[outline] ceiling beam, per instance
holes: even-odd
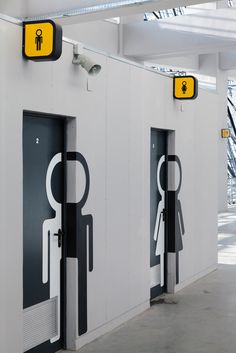
[[[140,61],[152,60],[158,57],[159,58],[172,57],[177,56],[213,53],[226,50],[233,50],[236,46],[236,37],[228,39],[189,32],[182,32],[175,30],[164,29],[158,26],[155,29],[152,23],[150,26],[145,23],[140,26],[130,25],[125,25],[124,31],[123,48],[123,54],[128,57]]]
[[[174,70],[193,71],[197,71],[200,69],[199,60],[199,55],[190,55],[188,56],[164,58],[157,57],[144,63],[146,64],[145,65],[153,67],[163,67],[168,68]]]
[[[135,0],[94,1],[90,0],[86,1],[70,0],[66,1],[66,7],[64,2],[57,0],[46,1],[42,3],[37,0],[9,0],[0,2],[0,13],[6,14],[10,16],[23,18],[28,20],[33,19],[52,18],[57,19],[57,21],[64,25],[98,20],[120,16],[127,16],[141,13],[150,12],[181,6],[186,6],[209,2],[213,2],[213,0]],[[112,4],[110,8],[107,5]]]
[[[232,51],[230,52],[226,52],[220,53],[219,58],[219,68],[222,70],[236,70],[236,51]]]
[[[180,16],[174,19],[155,21],[131,23],[125,24],[123,30],[123,55],[142,61],[146,61],[158,57],[165,57],[212,53],[217,52],[234,50],[236,46],[236,24],[235,20],[236,14],[236,9],[231,9],[227,10],[218,10],[202,12],[192,15]]]

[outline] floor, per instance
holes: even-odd
[[[234,353],[236,350],[236,212],[233,208],[230,212],[219,215],[219,269],[173,296],[167,296],[163,299],[156,302],[149,310],[112,332],[100,338],[81,349],[79,353]]]

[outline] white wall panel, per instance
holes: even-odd
[[[107,252],[109,268],[107,297],[108,317],[110,320],[118,315],[121,309],[124,312],[128,310],[129,304],[126,297],[129,297],[130,275],[130,244],[129,221],[129,159],[130,109],[129,105],[130,93],[130,66],[122,63],[118,61],[108,60],[108,64],[107,119],[107,213]],[[126,81],[126,85],[122,84]]]
[[[106,21],[96,21],[94,22],[82,23],[75,25],[63,26],[63,35],[73,39],[97,49],[107,51],[105,52],[111,53],[115,55],[118,53],[119,35],[119,27],[117,24]]]
[[[130,129],[129,142],[129,220],[130,246],[130,290],[129,305],[134,306],[134,297],[136,304],[143,303],[149,296],[149,268],[150,264],[149,255],[150,250],[149,239],[149,189],[147,183],[144,182],[148,176],[148,171],[146,168],[146,155],[144,154],[146,141],[144,138],[144,120],[146,117],[146,109],[145,102],[143,98],[145,94],[142,83],[145,79],[145,71],[135,67],[131,67],[130,78],[130,89],[131,93],[129,102],[130,106],[130,114],[129,125]]]
[[[21,57],[21,29],[12,25],[0,23],[0,38],[3,48],[0,63],[1,82],[0,89],[0,127],[1,197],[0,201],[1,261],[0,274],[2,283],[0,308],[4,322],[0,321],[5,331],[0,343],[4,348],[8,345],[10,353],[22,353],[22,339],[22,109],[72,116],[76,120],[69,123],[70,149],[74,147],[85,156],[90,170],[91,186],[88,200],[82,214],[92,214],[94,221],[94,271],[88,274],[88,311],[89,333],[77,340],[76,347],[92,339],[94,332],[102,332],[101,327],[113,327],[132,315],[126,312],[135,313],[144,308],[149,299],[149,231],[150,131],[151,127],[175,131],[175,145],[172,150],[181,158],[183,172],[183,183],[179,197],[182,205],[186,232],[183,238],[184,248],[180,253],[180,286],[192,281],[196,275],[216,265],[217,153],[217,125],[218,113],[215,107],[218,96],[200,89],[198,100],[183,103],[172,100],[172,79],[160,75],[102,55],[88,52],[102,67],[101,74],[91,82],[84,70],[72,65],[72,46],[64,44],[62,58],[55,63],[43,63],[25,62]]]

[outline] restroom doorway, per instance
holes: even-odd
[[[39,113],[25,112],[23,116],[23,311],[24,333],[24,352],[33,353],[54,353],[64,347],[65,325],[65,243],[65,189],[65,131],[66,121],[63,117]]]
[[[167,291],[167,202],[168,169],[167,155],[168,157],[167,145],[168,131],[155,129],[151,128],[150,159],[150,300],[151,300]]]

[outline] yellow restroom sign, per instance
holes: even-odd
[[[176,76],[175,78],[174,76],[173,94],[175,99],[179,99],[184,100],[189,99],[193,99],[197,98],[198,94],[198,81],[195,77],[191,76]]]
[[[46,61],[57,60],[61,56],[62,50],[62,30],[61,26],[57,24],[50,20],[45,20],[41,21],[32,21],[23,23],[23,57],[27,59],[38,61]]]
[[[226,128],[225,129],[221,129],[221,137],[224,138],[229,138],[230,136],[230,130]]]

